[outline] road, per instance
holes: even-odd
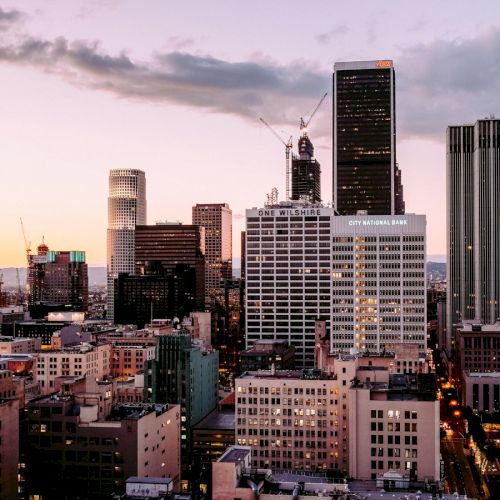
[[[457,491],[461,495],[465,494],[470,498],[479,498],[479,493],[472,474],[467,458],[464,453],[464,440],[459,433],[448,431],[447,436],[441,440],[441,451],[445,466],[445,475],[444,484],[445,492],[452,494]]]

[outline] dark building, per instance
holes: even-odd
[[[28,301],[30,305],[44,302],[61,306],[74,311],[88,311],[88,267],[85,261],[85,252],[79,251],[50,251],[43,242],[38,248],[37,255],[29,255],[28,282],[29,294]]]
[[[212,464],[220,458],[229,446],[234,445],[235,441],[235,409],[233,404],[233,408],[218,409],[213,411],[205,418],[193,427],[193,464],[199,478],[200,493],[211,495],[206,498],[212,498],[211,494]]]
[[[70,324],[69,322],[58,322],[39,320],[41,321],[27,321],[15,322],[1,325],[1,334],[7,336],[33,338],[40,338],[42,346],[50,346],[53,333]]]
[[[111,498],[112,493],[121,494],[125,493],[125,480],[132,476],[170,476],[178,485],[180,468],[179,459],[179,407],[170,405],[131,403],[112,405],[112,382],[99,382],[99,390],[78,394],[74,394],[65,389],[51,395],[39,397],[30,401],[21,423],[21,458],[23,465],[20,476],[21,498],[48,498],[52,499],[83,498]]]
[[[174,269],[165,272],[160,263],[155,271],[145,271],[145,275],[133,276],[123,273],[115,280],[114,291],[115,296],[114,307],[114,320],[116,324],[133,324],[141,328],[156,318],[184,317],[195,311],[200,310],[200,305],[197,301],[196,291],[197,279],[195,268],[184,264],[177,264]]]
[[[321,191],[320,176],[321,172],[319,162],[314,157],[314,148],[306,132],[304,132],[298,143],[299,156],[293,156],[292,161],[292,166],[291,177],[292,185],[291,200],[307,201],[313,203],[321,202]]]
[[[159,224],[155,225],[136,225],[135,235],[136,275],[147,275],[152,262],[156,270],[160,263],[162,271],[166,276],[179,275],[184,275],[184,284],[189,281],[187,274],[194,278],[192,293],[196,310],[204,310],[205,298],[205,239],[204,228],[192,225],[172,224]]]
[[[400,172],[396,160],[395,93],[395,75],[392,61],[388,60],[373,61],[335,63],[333,79],[333,199],[334,207],[340,215],[354,215],[361,209],[371,215],[405,214]]]
[[[285,341],[279,340],[256,340],[251,348],[245,350],[240,353],[240,362],[241,374],[247,371],[268,370],[274,365],[275,369],[282,370],[291,370],[295,369],[295,348]]]

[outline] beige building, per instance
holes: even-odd
[[[35,352],[40,349],[41,342],[40,338],[9,337],[5,336],[0,336],[0,355],[9,354],[26,354]]]
[[[63,376],[90,376],[96,379],[102,379],[110,376],[111,362],[111,344],[108,343],[95,345],[87,343],[83,343],[73,347],[67,347],[61,350],[41,351],[38,356],[36,369],[34,372],[34,379],[40,383],[41,390],[42,394],[48,394],[55,391],[55,378]]]
[[[270,371],[248,372],[236,379],[236,445],[252,446],[254,467],[274,469],[289,469],[309,471],[337,469],[347,473],[347,397],[348,379],[354,376],[351,372],[355,364],[351,363],[348,369],[337,377],[317,370],[303,371]]]
[[[433,375],[406,375],[398,374],[390,376],[388,381],[367,381],[355,380],[349,391],[349,475],[360,480],[378,480],[383,482],[384,474],[392,481],[408,482],[418,480],[438,481],[440,477],[439,472],[440,445],[439,436],[439,403],[436,399]]]

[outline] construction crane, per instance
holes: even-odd
[[[286,167],[286,201],[290,200],[290,153],[293,146],[292,137],[291,135],[289,139],[286,143],[284,140],[261,116],[259,119],[273,134],[285,147]]]
[[[22,305],[24,299],[22,291],[20,279],[19,268],[16,267],[17,284],[18,288],[16,295],[16,305]]]
[[[26,235],[22,218],[20,218],[20,222],[24,240],[25,246],[26,255],[28,266],[30,261],[29,257],[31,252],[31,242],[28,242]]]
[[[309,119],[305,122],[303,117],[300,118],[300,131],[302,135],[307,135],[307,129],[309,124],[319,108],[327,96],[327,93],[325,93],[320,100],[313,110],[310,114]]]

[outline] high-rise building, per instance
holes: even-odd
[[[388,60],[341,62],[334,64],[333,85],[333,199],[334,207],[340,215],[352,215],[362,210],[371,215],[404,214],[404,204],[400,173],[396,160],[395,91],[395,74],[392,61]]]
[[[500,315],[500,234],[498,230],[500,223],[500,201],[499,196],[500,174],[500,120],[491,118],[476,121],[475,125],[450,126],[447,131],[447,213],[448,217],[447,300],[447,336],[452,335],[453,326],[467,320],[474,320],[486,324],[493,324]]]
[[[232,211],[227,203],[215,203],[213,204],[197,204],[192,209],[192,223],[205,228],[205,253],[206,261],[205,276],[206,298],[218,293],[224,288],[224,281],[232,279]]]
[[[158,336],[155,360],[148,360],[145,365],[145,387],[144,398],[146,402],[177,404],[181,404],[181,448],[183,479],[190,480],[192,460],[192,427],[199,422],[216,407],[218,399],[218,352],[211,348],[207,349],[203,348],[200,342],[195,343],[190,335],[184,329],[171,334]]]
[[[292,160],[291,181],[292,186],[291,199],[296,200],[307,201],[313,203],[321,202],[321,189],[320,178],[321,172],[319,163],[314,157],[314,147],[307,134],[307,132],[303,132],[303,134],[299,140],[298,145],[299,156],[293,156]]]
[[[31,306],[41,302],[62,306],[77,311],[88,311],[88,267],[85,261],[85,251],[51,251],[45,243],[38,246],[37,255],[29,255],[28,280],[28,287],[29,293],[28,302]]]
[[[107,249],[107,287],[108,291],[107,306],[107,318],[114,320],[114,281],[120,272],[133,274],[135,270],[135,228],[138,224],[142,225],[146,224],[146,183],[145,174],[142,170],[128,169],[115,169],[110,171],[109,178]]]
[[[183,314],[187,315],[190,311],[204,310],[205,298],[205,231],[203,227],[192,225],[158,223],[154,225],[137,225],[135,233],[135,274],[142,277],[162,273],[171,281],[170,290],[171,306],[169,311],[176,315]],[[177,306],[183,306],[182,301],[186,307],[181,311],[172,310]],[[178,300],[174,297],[175,292],[184,298]],[[176,289],[174,281],[179,285]]]
[[[381,351],[399,342],[419,343],[421,353],[425,351],[426,315],[425,250],[425,216],[412,215],[400,216],[335,216],[332,208],[318,208],[291,202],[274,207],[247,210],[246,301],[246,330],[247,346],[259,339],[272,339],[285,340],[295,347],[297,368],[313,366],[315,320],[319,317],[326,318],[328,334],[331,328],[331,349],[336,352],[356,348],[360,350]]]

